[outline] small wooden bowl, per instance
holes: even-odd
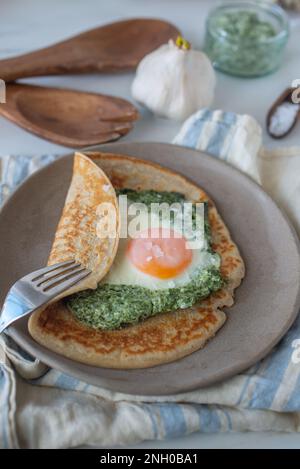
[[[290,128],[283,134],[279,135],[275,135],[270,132],[270,124],[272,116],[275,112],[278,107],[285,102],[288,102],[293,103],[292,98],[292,94],[295,90],[295,88],[293,87],[289,87],[280,95],[271,107],[267,115],[266,120],[266,128],[268,133],[272,138],[277,139],[281,139],[288,135],[293,129],[295,126],[299,118],[300,114],[300,108],[298,113],[299,114],[297,114],[294,122]]]

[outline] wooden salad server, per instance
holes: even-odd
[[[116,140],[130,131],[134,122],[138,117],[138,112],[132,104],[125,100],[120,98],[98,94],[64,89],[43,87],[24,84],[12,84],[6,86],[6,103],[0,105],[0,114],[25,129],[41,137],[62,145],[70,147],[82,147]]]
[[[170,38],[175,39],[179,33],[176,27],[165,21],[154,19],[131,19],[113,23],[93,29],[48,47],[29,53],[0,61],[0,78],[7,82],[27,77],[96,72],[115,72],[125,70],[134,69],[144,56],[162,44],[167,42]]]

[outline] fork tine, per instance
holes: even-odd
[[[37,288],[38,287],[39,287],[44,284],[45,284],[54,279],[60,280],[59,279],[65,274],[73,272],[78,270],[78,268],[83,268],[82,264],[78,263],[76,263],[69,266],[69,265],[63,268],[58,269],[50,272],[50,275],[45,275],[38,278]]]
[[[19,319],[24,317],[30,314],[41,306],[46,304],[90,275],[91,271],[81,266],[81,264],[76,264],[74,260],[70,260],[33,272],[33,273],[23,277],[14,284],[6,296],[0,317],[0,333]],[[56,272],[55,279],[51,274],[51,277],[42,282],[42,286],[38,287],[36,283],[32,280],[38,278],[42,278],[46,272]],[[57,275],[57,269],[64,269],[59,272]]]
[[[76,262],[74,259],[55,264],[52,265],[44,268],[39,269],[26,276],[28,280],[35,281],[47,273],[49,273],[62,267],[69,266],[70,266]]]
[[[58,284],[50,289],[47,289],[44,293],[49,295],[52,297],[54,297],[75,285],[85,278],[89,276],[91,273],[91,271],[84,269],[83,271],[79,272],[74,276],[73,276]]]
[[[37,286],[41,288],[43,292],[44,291],[47,291],[57,284],[61,283],[63,281],[73,277],[77,274],[82,272],[86,269],[80,265],[79,264],[79,268],[72,270],[63,271],[60,275],[57,275],[48,279],[47,279]]]

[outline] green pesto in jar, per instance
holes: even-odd
[[[207,241],[207,247],[205,251],[206,261],[205,266],[198,266],[187,283],[170,288],[152,289],[137,285],[111,284],[105,283],[105,278],[95,290],[87,290],[74,294],[65,300],[68,307],[78,320],[88,326],[96,329],[115,330],[127,325],[133,324],[160,313],[191,307],[200,300],[223,287],[224,281],[220,272],[220,256],[211,250],[210,239],[210,227],[206,216],[204,235]],[[140,191],[135,191],[128,189],[119,190],[117,195],[127,195],[131,202],[145,203],[149,208],[152,203],[184,203],[186,199],[182,194],[174,192]]]
[[[220,31],[232,41],[238,43],[241,41],[254,41],[258,44],[276,35],[276,30],[270,22],[260,19],[257,13],[246,11],[241,11],[237,12],[232,12],[224,13],[216,18],[215,23],[216,30]]]
[[[288,34],[287,30],[283,32],[282,36],[278,35],[278,29],[274,18],[265,14],[259,14],[259,8],[251,10],[243,9],[240,5],[240,9],[232,7],[221,7],[219,11],[216,10],[208,20],[206,33],[205,48],[206,52],[216,68],[223,71],[234,75],[247,77],[264,75],[276,69],[280,64],[282,56],[282,52],[286,42]]]

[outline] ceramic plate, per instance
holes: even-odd
[[[300,301],[300,262],[299,247],[296,235],[286,218],[267,194],[249,178],[221,161],[193,150],[166,144],[150,143],[115,143],[92,149],[130,155],[159,163],[183,174],[204,188],[212,197],[241,252],[246,264],[246,276],[242,284],[236,291],[236,299],[233,307],[225,310],[228,318],[224,326],[205,348],[173,363],[147,369],[123,371],[87,366],[65,358],[42,347],[31,338],[27,330],[27,319],[10,328],[11,335],[24,349],[47,364],[92,384],[116,391],[140,395],[177,393],[209,385],[242,371],[266,355],[290,327],[296,316]],[[67,155],[33,175],[16,191],[3,208],[0,217],[1,303],[12,283],[26,273],[45,265],[72,173],[72,157]]]

